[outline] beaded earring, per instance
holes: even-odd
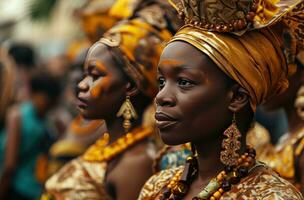
[[[224,139],[222,143],[222,147],[223,149],[220,154],[220,159],[223,164],[230,167],[235,166],[238,164],[238,158],[240,157],[238,153],[236,152],[240,149],[241,145],[240,141],[237,140],[241,137],[241,134],[237,127],[235,116],[235,112],[233,115],[233,118],[232,123],[224,132],[224,136],[228,137]]]
[[[121,115],[124,119],[123,124],[123,128],[124,128],[126,132],[128,132],[132,126],[131,120],[133,119],[137,119],[138,117],[138,116],[135,109],[132,104],[129,96],[126,96],[126,100],[125,101],[122,105],[119,111],[116,116],[119,117],[121,117]]]

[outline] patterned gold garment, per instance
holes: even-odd
[[[303,154],[304,146],[304,128],[300,130],[296,134],[292,135],[288,133],[281,137],[281,138],[277,146],[268,145],[267,148],[261,148],[260,150],[261,154],[257,154],[257,159],[261,161],[266,163],[268,166],[272,168],[277,172],[284,178],[288,180],[292,183],[299,189],[301,190],[300,177],[299,178],[300,173],[299,160],[300,156]]]
[[[46,184],[47,192],[40,200],[56,199],[61,200],[81,200],[85,199],[98,200],[102,199],[105,200],[110,199],[104,189],[104,182],[107,164],[106,162],[98,163],[87,162],[80,157],[70,162],[62,168],[53,176],[48,180]]]
[[[296,190],[296,188],[287,181],[281,178],[274,172],[269,168],[262,164],[252,171],[246,178],[242,179],[240,183],[236,185],[234,185],[230,191],[226,193],[224,193],[220,200],[284,200],[302,200],[303,198],[301,194]],[[144,186],[138,199],[139,200],[152,200],[156,199],[155,197],[159,194],[161,189],[167,185],[177,172],[182,172],[184,167],[182,165],[181,167],[165,170],[160,172],[149,179]]]
[[[87,150],[82,157],[75,159],[67,164],[62,168],[46,182],[46,187],[47,193],[42,196],[41,200],[55,199],[60,200],[82,200],[86,199],[97,200],[105,200],[110,199],[106,192],[104,183],[105,181],[105,176],[107,168],[107,162],[128,149],[128,147],[132,146],[153,134],[152,129],[144,127],[145,128],[137,128],[111,144],[108,145],[109,138],[107,133]],[[149,149],[147,149],[147,154],[149,155]]]

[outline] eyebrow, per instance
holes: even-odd
[[[180,61],[170,59],[166,59],[164,60],[159,63],[161,66],[168,65],[174,67],[183,66],[183,63]]]
[[[101,61],[97,60],[90,60],[92,61],[88,61],[87,65],[88,69],[94,67],[95,67],[99,70],[104,71],[106,71],[106,67],[105,66]]]
[[[180,61],[170,60],[164,60],[160,63],[159,64],[158,70],[161,74],[162,71],[160,67],[163,66],[168,66],[172,67],[172,70],[176,72],[174,73],[178,73],[184,70],[190,69],[194,69],[194,67],[191,67],[184,64]]]

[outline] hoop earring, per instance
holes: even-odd
[[[296,98],[295,103],[294,105],[297,111],[298,116],[303,120],[304,120],[304,85],[302,85],[299,89],[297,93],[297,97]]]
[[[132,104],[130,100],[130,96],[126,96],[126,100],[125,101],[122,105],[116,116],[119,117],[123,117],[124,119],[123,124],[123,128],[124,128],[126,132],[128,132],[132,126],[131,120],[133,119],[137,119],[138,117],[138,116],[135,109]]]
[[[240,141],[237,139],[241,137],[241,134],[237,127],[235,116],[235,112],[233,115],[233,117],[232,123],[224,132],[224,134],[227,138],[223,140],[222,145],[223,150],[221,151],[220,158],[221,162],[226,166],[236,166],[238,163],[239,154],[236,152],[240,149],[241,145]]]

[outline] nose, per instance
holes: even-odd
[[[170,85],[168,84],[166,84],[164,88],[161,89],[158,93],[155,98],[155,101],[156,105],[170,107],[172,107],[176,105],[176,98],[174,94],[174,90],[168,86]]]
[[[90,77],[85,77],[78,83],[77,88],[78,92],[85,92],[89,90],[88,78]]]

